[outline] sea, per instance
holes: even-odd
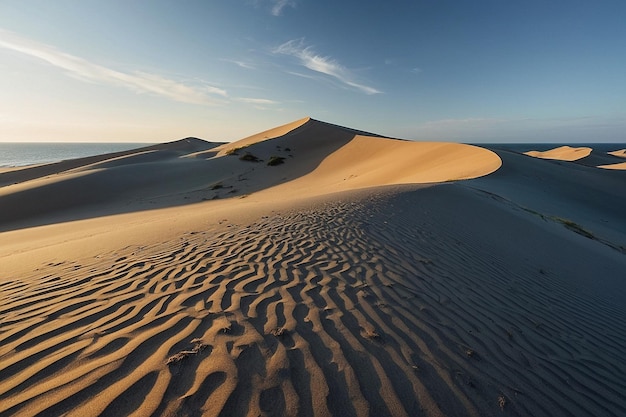
[[[4,143],[0,142],[0,167],[16,167],[28,165],[51,163],[65,160],[98,155],[134,149],[151,145],[150,143]]]

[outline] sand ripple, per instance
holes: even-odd
[[[437,222],[446,217],[425,215],[418,206],[420,192],[410,211],[394,208],[393,201],[383,196],[364,202],[357,200],[330,203],[323,207],[263,218],[259,222],[191,233],[152,246],[130,247],[89,260],[42,266],[30,276],[4,278],[0,285],[0,414],[22,416],[150,415],[263,416],[381,416],[502,415],[503,409],[509,415],[616,415],[624,413],[626,330],[620,325],[607,336],[605,324],[624,318],[624,311],[576,292],[557,279],[548,279],[531,266],[514,270],[475,245],[471,229],[445,227]]]

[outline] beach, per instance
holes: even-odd
[[[485,146],[394,139],[306,118],[230,143],[211,143],[193,137],[137,149],[49,164],[0,171],[0,416],[33,416],[618,416],[626,414],[626,235],[625,150],[617,148],[610,154],[576,146],[522,153]]]

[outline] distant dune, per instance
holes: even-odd
[[[524,154],[538,158],[549,159],[554,159],[566,161],[575,161],[590,155],[592,151],[592,148],[586,147],[578,147],[578,148],[567,146],[563,146],[547,151],[529,151]]]
[[[622,170],[626,169],[626,162],[622,162],[620,163],[608,164],[604,165],[600,165],[598,166],[599,168],[608,169]]]
[[[193,138],[120,153],[0,172],[0,416],[505,416],[626,416],[626,280],[625,171],[596,168],[620,162],[621,154],[599,155],[589,148],[561,148],[528,156],[504,150],[449,143],[424,143],[398,140],[305,118],[232,143],[211,143]]]
[[[626,169],[626,163],[620,161],[619,158],[626,158],[626,150],[621,150],[609,152],[605,155],[599,153],[588,147],[581,147],[575,148],[567,146],[562,146],[557,148],[546,151],[531,151],[525,152],[526,155],[544,159],[549,159],[565,161],[577,161],[582,164],[588,166],[592,166],[603,169],[622,170]]]
[[[618,150],[610,152],[608,153],[611,155],[623,158],[626,158],[626,149],[620,149],[622,150]]]
[[[598,165],[599,168],[610,169],[625,170],[626,168],[626,162],[615,162],[617,163],[613,163],[602,165]],[[626,158],[626,149],[621,149],[623,150],[612,151],[607,154],[612,155],[621,158]]]

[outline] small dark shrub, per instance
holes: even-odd
[[[277,156],[271,156],[268,162],[267,163],[268,166],[274,166],[279,165],[284,163],[284,160],[285,158]]]
[[[246,161],[255,162],[259,162],[259,158],[249,152],[246,152],[244,155],[240,156],[239,160]]]
[[[583,228],[583,227],[576,223],[568,219],[556,218],[557,221],[561,223],[567,228],[572,231],[590,239],[595,239],[595,236],[589,231]]]

